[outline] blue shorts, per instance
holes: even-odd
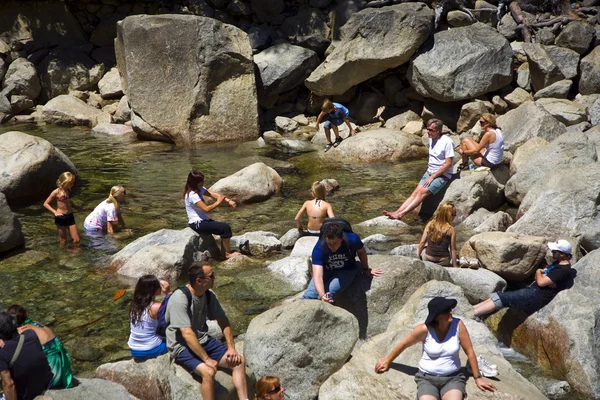
[[[438,177],[433,180],[433,182],[426,188],[434,195],[440,192],[449,182],[449,178],[445,177]],[[424,182],[430,175],[427,171],[421,179],[419,183],[422,186]]]
[[[175,358],[175,362],[185,368],[189,372],[193,374],[198,366],[204,362],[194,353],[194,352],[187,348],[186,348]],[[219,362],[223,357],[227,351],[227,346],[223,344],[219,341],[211,337],[209,337],[208,341],[204,344],[202,346],[210,358]]]
[[[339,118],[329,117],[328,118],[324,125],[324,128],[330,129],[332,126],[333,125],[338,126],[345,122],[344,121],[344,120]]]
[[[143,361],[144,360],[155,358],[159,356],[167,353],[167,348],[166,343],[164,340],[161,344],[152,349],[143,351],[139,350],[130,350],[131,355],[137,360]]]
[[[505,307],[520,309],[526,312],[534,312],[539,310],[545,305],[541,298],[538,295],[537,289],[531,286],[529,286],[518,290],[505,292],[496,292],[491,294],[490,297],[494,303],[497,309]]]

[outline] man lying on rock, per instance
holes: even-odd
[[[452,176],[452,165],[454,157],[454,142],[447,136],[442,134],[443,122],[434,118],[427,121],[427,130],[429,138],[429,153],[428,168],[413,192],[395,212],[382,211],[388,218],[400,220],[409,212],[421,204],[426,197],[432,194],[436,194],[443,190],[448,184]]]
[[[313,249],[312,256],[312,279],[302,299],[320,299],[329,303],[333,303],[336,295],[348,287],[360,273],[362,268],[362,273],[372,277],[379,277],[383,272],[380,268],[370,269],[364,244],[356,233],[344,229],[340,223],[332,222],[325,222],[321,232],[325,240],[319,240]],[[359,258],[360,264],[356,262],[356,254]]]
[[[233,384],[240,400],[248,400],[245,370],[245,362],[235,349],[233,336],[229,322],[215,294],[210,289],[214,286],[215,275],[211,267],[200,263],[193,263],[188,272],[189,283],[187,287],[190,293],[189,300],[187,294],[182,290],[176,290],[169,300],[165,314],[167,346],[173,359],[191,373],[195,373],[202,378],[201,389],[202,399],[211,400],[215,398],[214,389],[214,383],[217,367],[232,369]],[[216,320],[222,330],[226,341],[226,345],[208,335],[207,319]]]
[[[537,269],[535,275],[535,281],[529,286],[518,290],[506,292],[496,292],[491,294],[490,298],[474,306],[474,312],[477,317],[492,313],[502,308],[506,307],[519,309],[527,313],[533,313],[539,310],[549,303],[562,289],[570,288],[573,284],[573,276],[570,261],[572,257],[572,247],[568,241],[564,240],[558,240],[555,242],[549,242],[548,246],[552,253],[554,261],[551,265],[546,268]]]

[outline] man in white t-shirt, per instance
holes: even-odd
[[[427,121],[427,128],[429,139],[429,155],[428,168],[415,190],[395,212],[382,211],[387,216],[391,219],[401,219],[409,212],[421,204],[425,198],[431,194],[437,194],[448,184],[452,175],[452,166],[454,155],[454,143],[450,138],[442,134],[443,121],[434,118]]]

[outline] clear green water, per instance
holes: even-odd
[[[22,125],[1,128],[0,133],[17,130],[45,138],[64,152],[77,167],[81,178],[72,194],[75,204],[84,207],[76,216],[82,243],[79,252],[60,249],[52,215],[41,206],[46,196],[31,204],[14,204],[13,209],[20,219],[26,239],[26,249],[1,256],[0,260],[0,279],[3,283],[0,307],[16,303],[24,304],[33,318],[50,325],[66,344],[73,356],[75,373],[81,376],[90,375],[95,367],[102,363],[129,357],[127,339],[129,331],[128,310],[133,282],[122,280],[109,266],[109,257],[134,239],[162,228],[183,229],[188,225],[181,195],[188,172],[193,168],[201,170],[206,174],[207,186],[256,161],[253,157],[261,156],[293,163],[294,169],[279,170],[285,182],[282,194],[262,203],[240,206],[235,209],[220,207],[211,213],[212,218],[230,223],[235,234],[256,230],[267,230],[282,234],[294,226],[293,219],[301,204],[308,198],[311,182],[327,178],[336,178],[342,188],[329,198],[336,214],[356,223],[378,216],[384,208],[394,209],[414,188],[424,169],[425,161],[395,165],[386,163],[372,164],[343,163],[330,160],[324,153],[287,154],[269,147],[260,150],[254,143],[209,145],[198,149],[184,149],[162,143],[137,141],[133,138],[112,137],[92,134],[87,128],[65,128],[50,126]],[[238,269],[225,269],[214,263],[217,276],[216,290],[237,333],[244,333],[252,317],[268,308],[273,302],[295,293],[289,286],[271,275],[265,267],[267,259],[258,259]],[[90,248],[82,228],[83,219],[101,201],[106,198],[110,187],[117,184],[125,185],[129,200],[122,208],[125,221],[135,231],[132,237],[121,239],[109,239],[104,246]],[[391,247],[416,241],[423,227],[415,221],[414,230],[383,247]],[[113,295],[121,288],[129,289],[122,298],[113,302]],[[286,254],[271,255],[270,260],[281,258]]]

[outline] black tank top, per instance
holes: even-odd
[[[450,253],[449,249],[451,241],[451,235],[448,234],[447,230],[439,243],[433,242],[428,234],[427,240],[426,255],[433,257],[450,257]]]

